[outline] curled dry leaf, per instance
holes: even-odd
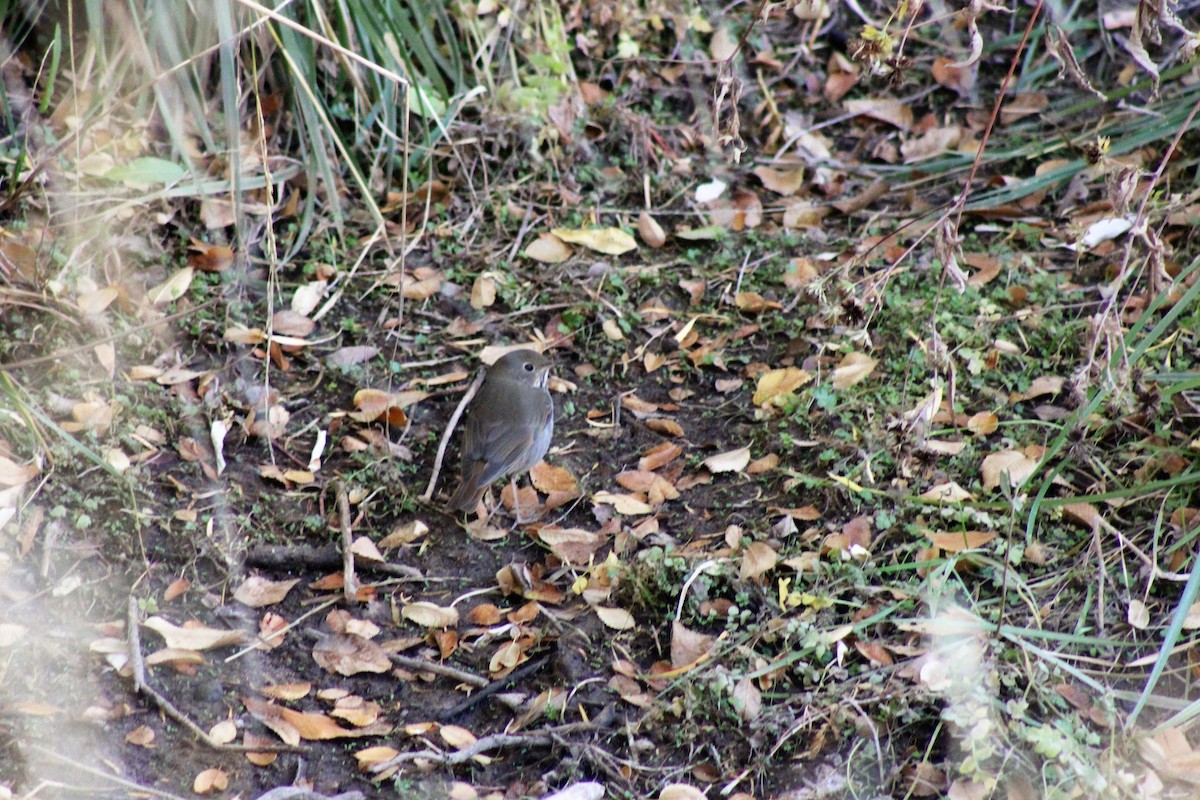
[[[209,730],[209,736],[215,741],[220,744],[227,744],[236,740],[238,729],[236,724],[233,720],[227,719],[213,725]]]
[[[551,549],[554,554],[567,564],[587,565],[598,549],[608,540],[607,536],[577,528],[566,529],[553,526],[547,526],[540,529],[537,533],[538,538]]]
[[[739,573],[741,580],[755,580],[775,567],[778,559],[777,552],[765,542],[757,541],[750,544],[743,553]]]
[[[296,313],[289,308],[281,308],[271,319],[271,335],[293,336],[303,338],[310,336],[313,331],[317,329],[317,323],[301,314]]]
[[[327,671],[346,676],[362,673],[383,674],[391,669],[391,661],[379,645],[364,637],[353,634],[336,633],[324,637],[313,647],[312,654],[317,664]]]
[[[146,747],[150,747],[154,742],[156,735],[153,729],[146,725],[142,725],[128,732],[125,737],[125,742],[137,746]]]
[[[776,301],[768,300],[758,292],[738,292],[734,299],[735,306],[740,310],[749,314],[757,314],[773,310],[777,310],[782,308],[782,304]]]
[[[572,250],[563,240],[552,234],[543,233],[526,247],[523,253],[527,258],[543,263],[555,264],[565,262],[572,254]]]
[[[671,665],[674,670],[680,670],[695,665],[708,657],[714,647],[715,637],[690,630],[682,624],[676,621],[672,625],[670,652]]]
[[[803,187],[805,174],[802,164],[792,169],[778,170],[764,166],[760,166],[754,169],[753,173],[762,183],[766,189],[782,196],[790,196],[795,194],[799,189]]]
[[[328,282],[323,280],[307,282],[299,287],[293,295],[291,303],[291,311],[301,317],[306,318],[315,310],[323,297],[328,286]]]
[[[413,520],[396,526],[392,531],[379,542],[378,547],[382,549],[392,549],[415,542],[429,532],[429,527],[422,520]]]
[[[656,470],[668,464],[682,454],[683,449],[680,445],[670,442],[663,442],[653,447],[643,456],[639,459],[638,470]]]
[[[635,249],[637,245],[632,236],[619,228],[611,227],[594,229],[555,229],[551,232],[566,243],[579,244],[595,251],[610,255],[620,255]]]
[[[998,417],[993,412],[980,412],[971,416],[967,421],[966,426],[969,431],[978,436],[986,436],[996,431],[998,427]]]
[[[973,531],[934,532],[925,530],[924,534],[936,547],[945,552],[956,553],[981,547],[996,538],[997,534],[993,532]]]
[[[471,306],[477,310],[489,307],[495,303],[497,295],[497,289],[495,280],[489,273],[484,273],[477,276],[472,286],[470,301]]]
[[[920,495],[920,498],[929,501],[948,503],[957,503],[974,499],[972,494],[953,481],[950,481],[936,485]]]
[[[186,267],[175,273],[163,283],[156,286],[147,291],[147,298],[153,305],[159,305],[175,301],[184,295],[190,286],[194,275],[194,270],[190,267]]]
[[[277,604],[283,600],[291,589],[298,583],[299,579],[283,581],[274,581],[258,576],[250,576],[234,590],[234,599],[248,606],[254,608]]]
[[[533,467],[529,475],[535,488],[544,493],[560,492],[579,493],[579,488],[577,480],[571,472],[563,467],[551,465],[543,461]]]
[[[374,767],[388,762],[399,755],[399,751],[392,747],[380,745],[363,749],[354,754],[360,771],[367,772]]]
[[[162,637],[168,647],[186,650],[205,651],[244,643],[247,637],[244,631],[220,629],[205,627],[180,627],[159,616],[153,616],[142,623],[144,627],[157,633]]]
[[[1150,625],[1150,617],[1148,608],[1142,601],[1135,599],[1131,599],[1127,611],[1127,620],[1130,625],[1136,629],[1140,630],[1144,630]]]
[[[638,232],[641,239],[650,247],[656,249],[661,248],[665,243],[667,238],[664,230],[649,212],[644,211],[639,215],[638,222]]]
[[[470,746],[476,742],[477,738],[473,733],[466,729],[456,725],[442,725],[438,731],[439,735],[446,744],[456,749],[460,749]]]
[[[426,628],[443,628],[457,626],[459,619],[459,613],[455,607],[441,607],[425,601],[418,601],[406,605],[401,612],[402,617]]]
[[[215,768],[209,768],[196,775],[193,782],[193,792],[204,797],[228,789],[228,775],[222,770]]]
[[[804,370],[794,367],[788,367],[782,369],[770,370],[759,376],[753,399],[754,404],[761,407],[773,404],[777,404],[789,395],[812,379],[812,375]]]
[[[982,480],[984,489],[990,491],[998,488],[1001,484],[1003,475],[1007,474],[1009,484],[1015,489],[1019,488],[1035,471],[1041,459],[1031,457],[1024,452],[1012,450],[1005,450],[985,457],[981,465]]]
[[[851,352],[844,357],[833,373],[832,380],[833,387],[839,390],[847,388],[856,384],[867,378],[873,371],[878,361],[862,353],[856,352]]]
[[[749,463],[751,458],[749,446],[736,449],[711,456],[704,460],[703,464],[711,473],[739,472],[745,469]]]
[[[624,609],[600,606],[595,606],[594,609],[598,617],[605,626],[615,630],[629,630],[635,627],[635,621],[631,613]]]
[[[627,516],[633,515],[648,514],[653,512],[653,507],[636,497],[626,494],[616,494],[605,491],[595,493],[592,497],[593,502],[600,504],[612,506],[619,514]]]
[[[395,427],[404,425],[407,420],[404,409],[428,397],[428,392],[417,390],[411,390],[395,393],[391,393],[376,389],[362,389],[355,394],[354,403],[357,410],[348,415],[357,422],[370,422],[381,419],[388,424]]]
[[[37,464],[31,461],[25,464],[19,464],[0,454],[0,486],[12,487],[24,485],[36,477],[40,470]]]
[[[732,697],[735,708],[744,721],[752,721],[760,715],[762,706],[761,692],[750,677],[743,677],[735,685],[732,691]]]
[[[850,114],[866,116],[894,126],[904,131],[910,130],[914,120],[912,105],[896,98],[860,98],[845,101],[844,106]]]

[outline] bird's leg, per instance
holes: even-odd
[[[513,498],[514,510],[514,525],[519,525],[525,522],[521,517],[519,499],[519,495],[516,475],[510,476],[510,484]]]

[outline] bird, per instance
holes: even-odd
[[[540,462],[548,451],[553,434],[554,406],[547,385],[551,362],[542,354],[533,350],[521,349],[509,352],[489,367],[482,386],[471,402],[465,426],[461,454],[461,476],[459,486],[445,506],[448,512],[470,512],[475,510],[488,487],[499,478],[509,476],[513,484],[513,498],[516,505],[516,478]],[[517,521],[522,523],[518,504]]]

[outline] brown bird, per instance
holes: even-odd
[[[463,436],[460,485],[445,506],[448,511],[470,512],[476,510],[484,493],[493,482],[506,475],[511,477],[516,501],[516,477],[539,463],[548,451],[553,432],[554,406],[546,384],[551,363],[546,357],[532,350],[516,350],[504,355],[491,366],[479,391],[471,402]]]

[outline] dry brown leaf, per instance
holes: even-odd
[[[609,255],[620,255],[637,248],[636,242],[631,235],[619,228],[609,227],[590,229],[554,229],[551,233],[563,241],[572,244],[579,244],[595,251]]]
[[[125,737],[125,742],[136,746],[149,747],[155,742],[156,735],[153,729],[146,725],[141,725],[127,733]]]
[[[748,292],[738,292],[734,299],[735,306],[740,310],[750,314],[757,314],[782,308],[782,304],[776,301],[768,300],[758,293],[746,291]]]
[[[426,601],[418,601],[406,605],[402,610],[401,614],[402,618],[412,621],[423,627],[430,628],[444,628],[456,626],[459,620],[459,613],[455,607],[442,607]]]
[[[742,677],[734,686],[731,695],[735,708],[743,720],[749,722],[755,720],[761,713],[762,705],[761,692],[750,677]]]
[[[991,412],[980,412],[971,416],[967,421],[966,426],[969,431],[978,436],[986,436],[994,433],[998,426],[998,419],[997,415]]]
[[[537,537],[548,546],[555,555],[565,563],[575,565],[585,565],[589,563],[597,550],[607,542],[608,537],[602,534],[575,528],[566,529],[553,526],[545,526],[538,530]]]
[[[755,459],[750,462],[746,469],[747,474],[753,475],[766,473],[774,469],[780,464],[781,460],[780,456],[774,453],[770,453],[760,458]]]
[[[663,418],[653,418],[646,421],[647,428],[661,435],[677,438],[681,438],[685,435],[682,426],[677,422],[671,419]]]
[[[769,404],[778,404],[785,397],[807,383],[812,379],[812,375],[804,370],[794,367],[789,367],[781,369],[771,370],[759,376],[752,402],[757,406],[765,406]]]
[[[681,670],[696,664],[709,656],[716,641],[715,637],[690,630],[677,621],[672,623],[672,630],[670,650],[671,658],[671,667],[676,670]]]
[[[743,552],[738,576],[743,580],[755,580],[775,567],[778,560],[778,555],[772,547],[765,542],[757,541],[751,543]]]
[[[956,553],[979,548],[996,538],[997,534],[993,532],[971,531],[936,532],[924,531],[924,535],[937,547],[941,550],[948,553]]]
[[[680,445],[669,442],[664,442],[655,446],[639,459],[638,470],[657,470],[669,463],[682,454],[683,450]]]
[[[752,172],[768,190],[785,197],[793,195],[804,185],[805,170],[802,165],[791,169],[779,170],[764,166],[757,167]]]
[[[1007,472],[1009,485],[1016,491],[1035,471],[1039,463],[1039,459],[1030,457],[1024,452],[1012,450],[1005,450],[985,457],[981,465],[981,475],[984,489],[990,491],[1000,487],[1002,476]]]
[[[477,741],[477,737],[470,731],[462,727],[455,725],[443,725],[438,729],[438,734],[446,744],[456,749],[461,749],[469,746],[473,744]]]
[[[300,579],[295,579],[283,581],[272,581],[260,576],[250,576],[237,587],[234,592],[234,599],[250,607],[255,608],[276,604],[282,601],[291,589],[298,583]]]
[[[878,361],[862,353],[856,352],[850,352],[842,359],[837,368],[833,371],[832,382],[833,387],[838,390],[849,388],[867,378],[873,371]]]
[[[973,499],[973,495],[954,481],[950,481],[936,485],[920,495],[920,498],[929,501],[948,503],[957,503]]]
[[[653,513],[653,507],[643,500],[629,494],[616,494],[605,491],[595,493],[592,497],[593,502],[612,506],[620,514],[625,516],[646,514]]]
[[[185,267],[175,273],[165,281],[147,291],[147,298],[153,305],[159,305],[175,301],[184,295],[190,287],[195,271],[190,267]]]
[[[1200,752],[1193,749],[1182,729],[1178,727],[1171,727],[1138,741],[1138,747],[1142,758],[1162,776],[1200,787]]]
[[[390,670],[391,662],[387,655],[378,644],[364,637],[349,633],[334,633],[324,637],[313,646],[312,655],[317,664],[327,671],[346,676],[362,673],[382,674]]]
[[[649,212],[644,211],[640,213],[638,220],[638,232],[641,239],[650,247],[656,249],[661,248],[665,243],[667,238],[664,230]]]
[[[1028,390],[1024,392],[1015,392],[1011,394],[1010,401],[1014,403],[1046,395],[1055,395],[1061,392],[1065,382],[1065,378],[1054,376],[1042,376],[1033,380]]]
[[[938,84],[957,93],[961,96],[969,94],[973,91],[976,81],[976,66],[960,66],[954,60],[944,56],[936,56],[931,67],[931,75]]]
[[[739,472],[745,469],[749,463],[751,458],[749,446],[709,456],[703,461],[703,465],[712,473]]]
[[[1000,117],[1000,125],[1008,125],[1030,115],[1040,114],[1049,105],[1049,98],[1045,93],[1037,92],[1026,92],[1011,95],[1001,108]]]
[[[477,310],[489,307],[495,303],[497,296],[497,289],[495,279],[488,273],[479,274],[473,283],[470,298],[470,305]]]
[[[897,98],[861,98],[845,101],[844,106],[850,114],[866,116],[891,125],[905,131],[911,130],[914,119],[912,105]]]
[[[244,643],[247,637],[244,631],[212,628],[203,626],[189,627],[180,627],[159,616],[153,616],[142,622],[143,626],[158,633],[164,640],[168,647],[183,650],[205,651]]]
[[[196,775],[193,781],[193,792],[204,797],[228,789],[228,775],[222,770],[215,768],[211,768],[202,771]]]
[[[624,609],[600,606],[595,606],[594,609],[598,617],[605,626],[615,630],[629,630],[635,627],[636,623],[632,615]]]

